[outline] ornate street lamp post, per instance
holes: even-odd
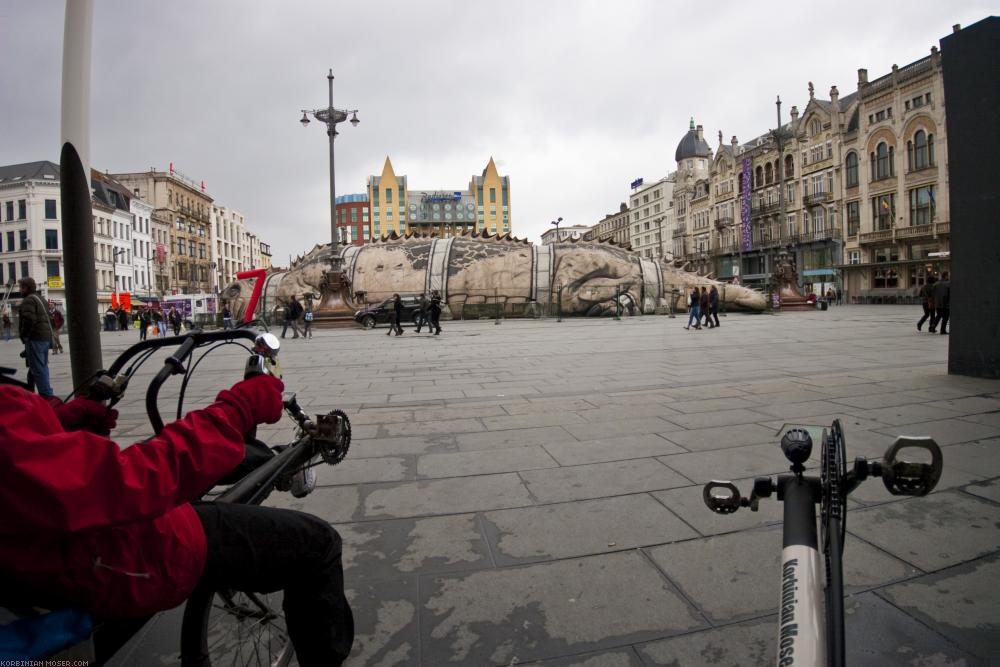
[[[313,116],[317,120],[326,124],[329,141],[331,229],[331,247],[335,249],[339,241],[337,232],[336,215],[335,162],[334,149],[334,142],[337,135],[336,125],[348,119],[348,114],[352,115],[349,122],[356,127],[360,121],[357,117],[357,109],[351,110],[338,110],[333,105],[333,82],[334,78],[331,68],[328,75],[329,93],[329,103],[327,108],[308,110],[302,110],[302,117],[300,123],[305,127],[310,123],[309,116]]]

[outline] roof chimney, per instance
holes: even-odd
[[[868,73],[867,69],[862,68],[858,70],[858,85],[867,84],[868,82]]]
[[[838,102],[839,96],[839,92],[836,84],[830,88],[830,94],[831,104],[835,110],[839,110]]]
[[[699,124],[696,128],[697,134],[697,136],[699,140],[703,140],[703,126]]]
[[[794,104],[791,108],[790,113],[791,118],[793,122],[797,120],[799,116],[799,112],[796,105],[795,107]]]
[[[959,24],[954,24],[952,28],[953,28],[953,33],[957,33],[960,32],[961,28],[961,25]]]

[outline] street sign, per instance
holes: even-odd
[[[47,285],[49,289],[63,289],[63,281],[61,276],[50,276],[47,280]]]

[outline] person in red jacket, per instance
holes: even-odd
[[[340,665],[350,652],[354,637],[353,615],[344,594],[340,536],[329,524],[311,515],[284,509],[224,503],[191,503],[244,460],[244,434],[260,423],[276,423],[282,415],[281,380],[265,375],[242,381],[219,393],[214,403],[166,426],[158,437],[122,449],[108,437],[118,412],[82,397],[63,404],[6,384],[0,388],[0,575],[21,585],[45,606],[78,606],[101,618],[116,619],[146,616],[181,604],[197,586],[259,592],[284,591],[283,602],[288,631],[301,666]]]

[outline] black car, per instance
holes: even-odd
[[[355,313],[354,319],[366,329],[374,328],[378,324],[384,324],[389,322],[393,309],[393,303],[394,299],[390,298],[380,304],[367,307]],[[411,322],[416,325],[420,316],[420,296],[405,296],[401,295],[402,309],[401,324]]]

